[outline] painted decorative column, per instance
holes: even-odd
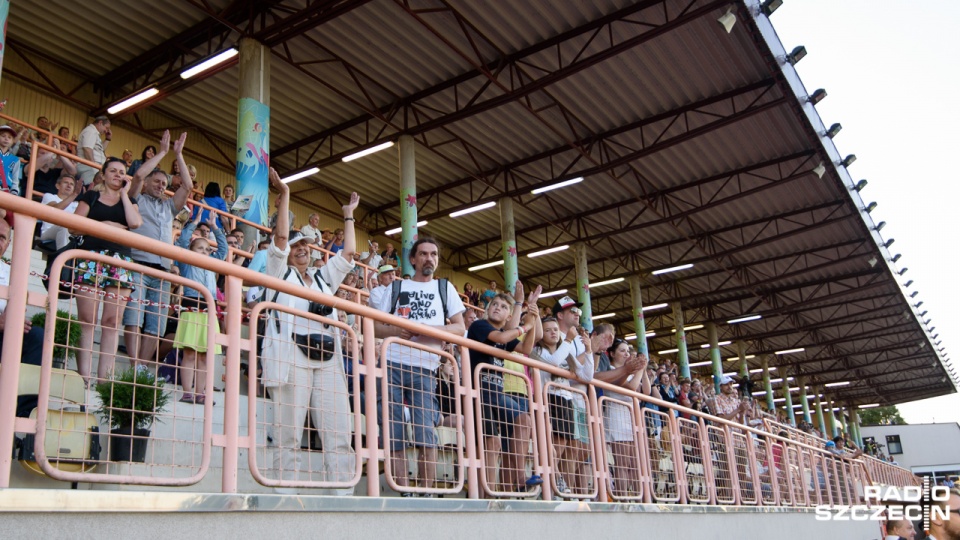
[[[818,427],[823,437],[826,439],[830,438],[830,437],[827,431],[825,422],[821,396],[822,392],[820,387],[812,387],[815,397],[815,404],[817,416]]]
[[[680,378],[690,378],[689,359],[685,335],[684,326],[685,325],[682,307],[679,303],[672,303],[674,321],[676,333],[676,342],[678,351],[677,356],[677,363],[679,367],[679,374]]]
[[[722,360],[718,343],[718,332],[715,324],[711,322],[707,322],[706,329],[708,334],[709,348],[714,384],[716,393],[720,394],[719,381],[723,374]]]
[[[574,245],[574,251],[576,275],[578,295],[578,300],[582,305],[581,309],[582,313],[580,318],[581,324],[587,331],[593,331],[591,298],[590,295],[588,265],[586,246],[584,243],[578,243]]]
[[[10,1],[8,0],[0,0],[0,74],[2,74],[2,70],[3,58],[5,53],[6,37],[7,23]]]
[[[749,368],[746,356],[746,351],[747,345],[742,341],[736,341],[737,346],[739,365],[739,373],[741,380],[749,376]]]
[[[858,447],[861,448],[863,447],[862,437],[860,431],[860,424],[859,409],[855,406],[851,405],[852,423],[854,434],[854,438]]]
[[[514,207],[512,198],[505,197],[499,201],[502,243],[502,250],[504,262],[504,289],[512,295],[515,291],[515,285],[518,279],[518,261],[515,234]]]
[[[827,417],[827,427],[829,435],[826,437],[829,438],[836,437],[838,434],[838,424],[834,410],[834,403],[831,399],[827,405],[829,410]]]
[[[765,395],[767,410],[771,412],[775,412],[774,399],[769,367],[769,355],[761,355],[761,362],[762,378]]]
[[[802,407],[802,417],[805,422],[811,423],[811,418],[808,397],[805,378],[799,375],[799,371],[798,370],[796,378],[799,388],[799,395]]]
[[[401,135],[398,141],[400,180],[401,234],[401,255],[400,266],[402,275],[411,275],[415,272],[410,261],[410,250],[418,238],[417,220],[417,197],[415,151],[415,139],[409,135]]]
[[[796,421],[792,397],[789,384],[784,380],[783,391],[783,396],[785,399],[785,406],[787,414],[788,421],[791,426],[796,426]]]
[[[640,276],[634,275],[628,278],[631,294],[633,313],[636,335],[636,346],[638,351],[649,359],[649,351],[646,335],[645,320],[643,310]]]
[[[254,223],[267,224],[268,216],[272,209],[269,203],[270,99],[270,49],[252,38],[242,38],[239,47],[239,88],[237,130],[236,197],[252,196],[249,208],[242,217]],[[241,228],[245,233],[245,247],[256,246],[258,230],[241,224]]]

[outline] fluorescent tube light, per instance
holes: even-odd
[[[730,361],[739,360],[739,356],[734,356],[736,357],[731,357],[727,358],[727,361]],[[746,359],[751,359],[755,358],[755,355],[747,355],[743,358]]]
[[[317,167],[311,168],[281,179],[281,182],[285,183],[289,183],[318,173],[321,170]]]
[[[669,349],[658,351],[658,354],[667,354],[676,353],[680,350],[677,348],[673,348],[675,349]]]
[[[206,60],[180,73],[180,77],[183,79],[188,79],[198,74],[214,67],[232,58],[238,54],[238,50],[235,48],[230,48],[209,58]]]
[[[760,315],[749,315],[751,316],[746,316],[739,318],[728,320],[726,324],[734,324],[751,321],[760,319],[763,317]]]
[[[592,320],[595,320],[613,317],[617,314],[614,312],[610,313],[606,313],[606,314],[592,316]]]
[[[468,271],[476,271],[497,266],[505,264],[503,260],[499,260],[479,265],[468,268]]]
[[[342,159],[343,162],[349,162],[354,160],[380,151],[392,147],[395,143],[392,141],[387,141],[387,142],[362,150],[344,157]]]
[[[729,345],[733,342],[730,341],[722,341],[717,343],[718,347],[720,346],[724,346]],[[705,349],[710,348],[710,344],[709,343],[701,345],[702,346],[700,347]]]
[[[661,304],[656,304],[648,306],[644,306],[641,311],[647,311],[661,309],[668,307],[669,307],[669,303],[659,303]]]
[[[711,365],[712,362],[708,361],[704,361],[702,362],[698,362],[689,364],[690,369],[691,368],[696,367],[700,367],[704,366]]]
[[[402,227],[396,227],[398,228],[391,229],[384,232],[384,235],[391,235],[396,234],[402,232]],[[425,221],[419,221],[421,222],[417,222],[416,227],[421,227],[425,226],[429,222]]]
[[[685,264],[673,267],[657,270],[651,272],[652,275],[659,275],[672,272],[688,269],[693,267],[693,263]]]
[[[806,349],[802,347],[799,348],[789,349],[785,350],[777,351],[774,352],[775,355],[782,355],[802,352]]]
[[[559,289],[561,290],[556,290],[543,293],[540,296],[540,298],[550,297],[560,295],[567,293],[567,289]]]
[[[860,409],[869,408],[873,408],[878,407],[881,405],[878,403],[874,403],[872,404],[860,405],[859,407]]]
[[[626,278],[621,277],[613,279],[590,284],[591,289],[607,285],[612,284],[623,282]]]
[[[565,187],[579,183],[583,181],[583,177],[578,177],[568,180],[564,181],[554,184],[532,190],[531,194],[537,195],[549,191]]]
[[[824,384],[824,387],[836,387],[845,386],[851,384],[851,382],[849,381],[844,381],[842,382],[837,382]]]
[[[563,246],[558,246],[535,252],[527,255],[528,258],[533,258],[556,252],[563,251],[569,248],[569,245],[561,245]]]
[[[492,201],[487,203],[450,213],[449,216],[453,218],[459,217],[464,215],[483,210],[490,208],[496,205],[496,202]]]
[[[108,114],[114,115],[148,99],[158,94],[159,90],[154,87],[145,90],[112,106],[107,109]]]

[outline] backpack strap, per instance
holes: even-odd
[[[390,312],[392,314],[396,314],[397,307],[401,290],[402,280],[394,280],[392,283],[391,295]]]
[[[445,278],[438,279],[439,295],[441,301],[444,317],[444,325],[449,317],[447,306],[448,280]]]
[[[288,270],[284,275],[283,280],[287,281],[290,275],[297,270],[293,267],[288,265]],[[272,317],[275,324],[276,330],[279,334],[280,328],[280,323],[279,318],[274,312]],[[274,291],[273,298],[270,300],[275,303],[279,295],[279,291]],[[302,280],[297,272],[296,276],[302,285],[304,285]]]

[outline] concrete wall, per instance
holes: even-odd
[[[874,437],[878,443],[886,444],[886,435],[899,435],[903,450],[903,454],[894,454],[893,457],[901,466],[912,469],[954,465],[951,470],[960,468],[960,423],[941,423],[937,424],[862,426],[861,437]],[[883,448],[884,454],[890,453],[888,449]]]
[[[154,512],[130,510],[131,503],[149,505],[158,499],[129,494],[127,508],[111,511],[95,510],[102,499],[93,496],[83,511],[23,511],[0,504],[0,524],[8,538],[35,538],[68,536],[79,539],[127,538],[134,529],[138,538],[231,538],[239,535],[245,538],[389,538],[393,540],[447,538],[470,540],[550,538],[582,540],[600,535],[609,538],[695,538],[702,540],[742,538],[802,538],[864,540],[880,538],[880,527],[874,522],[818,522],[812,512],[778,509],[767,510],[712,507],[678,507],[647,505],[524,503],[513,501],[477,501],[302,498],[275,496],[236,497],[210,496],[207,501],[197,498],[196,503],[212,502],[229,507]]]

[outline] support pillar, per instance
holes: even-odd
[[[830,438],[826,429],[824,414],[822,406],[822,400],[820,396],[821,392],[820,388],[816,387],[812,387],[815,397],[815,404],[819,431],[825,439]]]
[[[851,406],[851,412],[853,416],[852,421],[853,428],[854,432],[854,436],[856,443],[859,448],[863,448],[863,444],[861,435],[860,430],[860,423],[859,410],[855,406]]]
[[[417,197],[415,151],[415,142],[413,137],[409,135],[401,135],[398,142],[400,181],[401,235],[401,258],[400,263],[401,275],[413,275],[414,270],[410,261],[410,251],[418,238],[417,221]]]
[[[800,376],[798,371],[796,378],[799,388],[799,395],[802,407],[802,417],[804,422],[812,423],[811,420],[810,410],[806,385],[806,381],[804,377]]]
[[[587,246],[583,243],[576,243],[574,247],[575,266],[578,295],[578,300],[582,305],[581,324],[588,332],[592,332],[593,328],[591,299],[590,296],[587,251]]]
[[[836,437],[838,434],[838,424],[834,410],[835,404],[831,399],[828,403],[828,408],[829,410],[827,416],[827,427],[829,435],[826,437],[829,438]]]
[[[785,379],[783,387],[783,396],[785,399],[785,404],[787,415],[788,421],[790,425],[796,427],[796,419],[793,405],[792,394],[790,390],[790,386]]]
[[[633,312],[634,324],[636,335],[636,346],[639,353],[645,355],[649,360],[649,351],[646,335],[645,321],[643,311],[640,276],[633,275],[628,278],[631,294]]]
[[[0,74],[2,74],[3,55],[6,49],[6,34],[8,14],[9,10],[10,0],[0,0]]]
[[[250,207],[242,217],[254,223],[267,224],[271,207],[269,203],[270,101],[270,63],[271,53],[269,48],[251,38],[241,38],[239,49],[239,85],[237,130],[236,197],[251,196]],[[240,224],[245,236],[244,248],[254,252],[258,239],[258,231],[252,227]]]
[[[749,376],[749,368],[746,356],[746,351],[747,345],[742,341],[737,341],[737,345],[739,365],[739,370],[740,378],[744,379]]]
[[[714,384],[716,393],[720,394],[719,381],[722,376],[723,371],[722,362],[718,340],[718,332],[715,324],[711,322],[707,322],[706,329],[708,334],[709,348]]]
[[[769,367],[769,355],[762,355],[761,360],[762,378],[765,395],[767,410],[771,412],[775,412],[774,399]]]
[[[515,228],[513,198],[505,197],[499,201],[502,244],[502,249],[504,264],[504,289],[512,295],[515,291],[515,285],[518,279],[518,264],[517,249],[515,235]]]
[[[679,374],[680,378],[690,378],[689,359],[685,335],[684,326],[685,325],[682,307],[679,303],[673,303],[672,306],[676,337],[677,358],[677,362],[679,369]]]

